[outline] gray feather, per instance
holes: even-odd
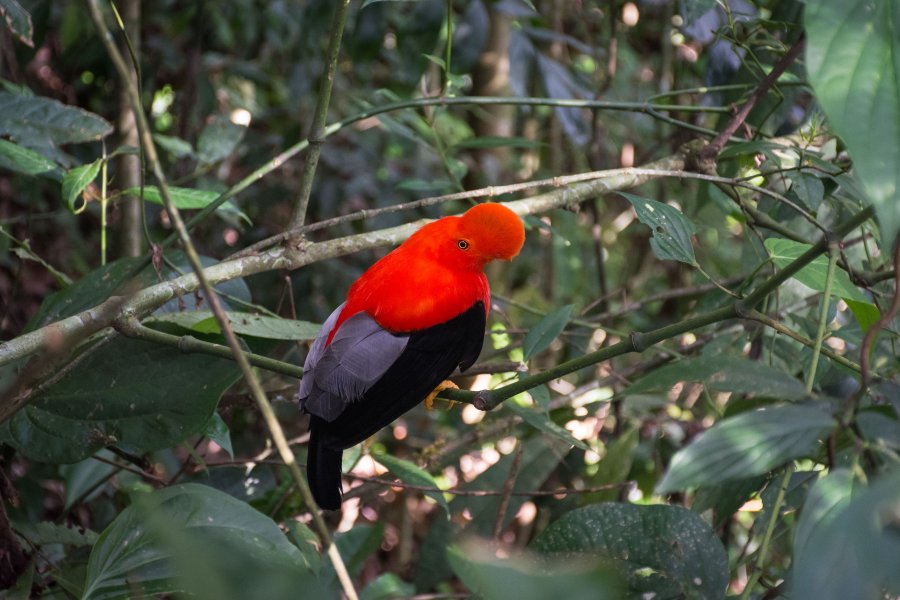
[[[297,397],[301,403],[301,409],[304,409],[303,403],[305,399],[309,397],[313,389],[313,382],[314,378],[311,376],[315,369],[325,350],[325,344],[329,335],[346,303],[346,301],[336,308],[326,320],[321,328],[306,357],[304,364],[304,374],[299,386]]]
[[[310,352],[298,395],[302,409],[330,422],[338,417],[349,403],[359,400],[384,374],[404,351],[409,339],[409,335],[395,335],[382,328],[367,313],[358,313],[342,323],[328,347],[324,349],[324,341],[328,336],[320,334]],[[319,338],[323,339],[321,346],[317,349]]]

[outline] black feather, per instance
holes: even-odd
[[[479,355],[483,344],[486,320],[484,303],[478,301],[469,309],[452,319],[427,329],[410,333],[408,344],[394,363],[360,400],[348,403],[341,414],[330,422],[313,415],[310,422],[310,438],[307,476],[316,501],[322,508],[337,509],[340,505],[341,452],[367,439],[421,402],[443,381],[459,367],[463,370],[471,366]]]

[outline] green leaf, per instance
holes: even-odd
[[[359,573],[362,569],[366,560],[379,549],[383,539],[384,531],[384,525],[381,521],[373,525],[358,524],[348,531],[339,533],[334,536],[334,542],[337,547],[349,573],[353,576]],[[336,581],[336,575],[331,561],[325,561],[323,565],[323,571],[320,575],[320,579],[327,581]]]
[[[679,4],[681,10],[681,14],[686,24],[692,24],[708,12],[716,8],[716,0],[682,0]]]
[[[240,335],[267,339],[301,341],[314,340],[322,325],[309,322],[233,311],[226,313],[235,332]],[[156,316],[152,320],[174,323],[184,328],[203,333],[222,333],[218,323],[211,311],[202,310],[198,311],[187,311]]]
[[[42,546],[54,544],[62,544],[68,546],[78,547],[93,546],[99,537],[97,533],[89,529],[85,529],[64,524],[43,521],[38,523],[24,522],[13,522],[16,532],[27,539],[29,543],[38,546]]]
[[[315,578],[303,568],[299,550],[291,544],[273,521],[248,505],[210,487],[194,484],[181,484],[139,496],[133,504],[120,513],[101,535],[91,553],[87,569],[83,599],[106,599],[183,592],[196,594],[199,590],[206,598],[287,597],[291,590],[304,589],[304,597],[324,597],[315,591]]]
[[[627,582],[632,593],[647,598],[684,598],[711,600],[724,598],[729,579],[727,555],[715,532],[699,515],[683,507],[660,505],[648,506],[612,503],[600,503],[571,511],[553,523],[537,537],[531,546],[543,554],[568,556],[570,560],[577,554],[598,558],[615,568]]]
[[[548,414],[544,411],[525,406],[520,405],[513,401],[503,403],[504,410],[507,410],[520,417],[528,424],[538,430],[558,438],[568,444],[579,448],[586,451],[591,449],[586,443],[573,437],[571,433],[551,420]]]
[[[143,262],[143,258],[123,258],[91,271],[61,291],[50,294],[43,301],[38,311],[24,328],[27,333],[55,321],[71,316],[95,306],[106,299],[120,288]],[[135,289],[154,283],[155,277],[151,274],[149,269],[134,279]]]
[[[176,158],[180,158],[189,157],[194,155],[194,150],[190,143],[183,139],[175,136],[170,136],[157,133],[153,134],[154,142]]]
[[[360,593],[360,600],[399,600],[415,595],[415,586],[402,580],[400,577],[393,573],[384,573],[367,585]]]
[[[319,550],[319,538],[307,525],[294,519],[290,519],[283,524],[287,529],[288,535],[294,545],[299,549],[304,566],[310,571],[314,573],[319,573],[322,565],[322,556]]]
[[[221,194],[215,191],[192,188],[185,188],[170,186],[168,189],[170,198],[178,210],[198,210],[206,207],[218,198]],[[232,201],[228,200],[216,208],[217,212],[233,214],[237,216],[247,223],[251,223],[249,217],[237,208]],[[144,199],[164,207],[162,195],[157,186],[144,186]],[[125,190],[121,194],[131,196],[140,197],[140,187],[133,187]]]
[[[524,446],[513,488],[516,493],[539,489],[555,470],[571,449],[571,445],[554,437],[538,436],[518,442]],[[490,536],[499,511],[501,498],[497,495],[490,496],[458,496],[451,501],[450,505],[453,515],[467,510],[473,519],[467,524],[467,530],[477,535]],[[466,490],[493,491],[502,490],[509,477],[514,457],[510,454],[505,456],[472,481],[460,486]],[[505,526],[518,512],[522,504],[528,500],[528,496],[518,494],[511,497],[503,521]]]
[[[416,465],[408,461],[386,454],[377,454],[372,457],[392,472],[400,481],[411,485],[440,489],[440,487],[430,474]],[[434,500],[437,504],[443,508],[449,519],[449,506],[442,491],[422,491],[425,495]]]
[[[692,244],[692,236],[696,231],[694,224],[677,209],[663,203],[628,193],[618,192],[632,204],[640,222],[650,227],[652,231],[651,247],[655,255],[662,260],[674,260],[697,266]]]
[[[880,224],[883,248],[891,248],[900,227],[900,205],[897,201],[900,179],[900,35],[900,11],[895,0],[847,0],[839,3],[829,0],[808,0],[804,12],[807,40],[806,59],[808,77],[813,86],[818,101],[834,130],[844,141],[853,160],[853,167],[874,207]]]
[[[207,423],[203,430],[203,435],[226,451],[230,458],[234,458],[232,443],[228,426],[218,412],[214,412],[210,419]]]
[[[21,42],[30,47],[34,48],[33,37],[33,24],[30,14],[15,0],[0,0],[0,16],[2,16],[10,32],[18,38]]]
[[[808,396],[803,383],[791,375],[758,361],[754,361],[743,357],[725,354],[719,354],[711,356],[703,356],[676,361],[660,368],[643,377],[622,392],[624,396],[653,393],[666,393],[678,382],[696,382],[703,383],[711,393],[724,392],[747,394],[757,397],[771,397],[787,400],[802,400]]]
[[[21,142],[26,142],[30,145],[42,143],[65,144],[100,140],[110,134],[114,127],[102,117],[82,109],[65,105],[55,100],[34,96],[24,96],[0,91],[0,135],[9,135]]]
[[[821,179],[809,173],[793,171],[789,173],[788,176],[792,183],[791,188],[804,205],[813,211],[818,211],[824,197],[824,185]]]
[[[91,163],[74,168],[65,173],[62,182],[62,193],[64,201],[69,210],[76,214],[82,211],[87,203],[83,202],[81,208],[76,209],[76,203],[80,194],[92,183],[97,176],[101,168],[102,163],[102,159],[97,159]]]
[[[58,181],[62,181],[63,175],[62,169],[57,165],[40,154],[32,150],[6,140],[0,139],[0,168],[28,175],[37,175]]]
[[[844,299],[848,307],[856,319],[861,329],[865,333],[880,319],[881,314],[877,306],[868,302],[861,302],[857,300],[849,299]]]
[[[811,245],[780,238],[767,238],[764,243],[771,256],[772,261],[780,268],[784,268],[811,248]],[[823,254],[794,274],[794,278],[813,290],[824,293],[828,266],[828,260]],[[832,286],[832,294],[837,297],[849,299],[867,303],[869,298],[850,281],[849,274],[838,266],[835,270]]]
[[[897,568],[897,558],[900,554],[900,538],[897,527],[897,516],[900,505],[900,471],[894,467],[868,488],[854,489],[852,499],[847,498],[848,475],[838,471],[835,481],[819,482],[814,489],[816,495],[810,499],[814,514],[807,517],[805,507],[802,513],[798,534],[802,531],[805,535],[795,553],[792,567],[791,598],[798,600],[842,600],[848,598],[870,599],[893,598],[900,594],[900,572]],[[814,524],[805,522],[816,518]]]
[[[850,504],[853,487],[853,474],[847,469],[837,469],[820,478],[813,486],[808,495],[795,530],[793,547],[796,554],[802,554],[810,550],[809,541],[817,528],[824,527],[831,523],[837,515]]]
[[[360,5],[360,10],[368,6],[376,3],[385,2],[416,2],[420,0],[365,0],[361,6]]]
[[[60,470],[65,488],[64,499],[65,510],[71,509],[76,501],[87,502],[104,491],[104,483],[117,471],[116,467],[108,462],[102,462],[94,458],[94,456],[114,463],[116,456],[107,450],[101,450],[93,456],[74,464],[60,466]]]
[[[625,482],[630,472],[635,459],[635,452],[640,441],[640,437],[638,428],[632,428],[622,434],[606,446],[606,452],[597,466],[597,470],[589,479],[588,486],[615,484]],[[620,487],[590,494],[585,497],[585,503],[592,503],[615,500],[621,491]]]
[[[549,598],[564,598],[568,600],[618,600],[623,598],[620,580],[606,569],[592,561],[555,560],[519,553],[509,559],[499,559],[490,546],[472,540],[460,546],[453,545],[447,549],[447,557],[454,572],[476,597],[488,600],[545,600]]]
[[[212,415],[220,396],[240,375],[233,361],[197,354],[184,354],[174,349],[143,341],[125,338],[115,338],[89,354],[75,370],[50,387],[2,425],[3,437],[24,456],[43,462],[70,463],[85,459],[102,447],[112,444],[126,444],[140,451],[153,451],[173,445],[202,430]]]
[[[699,486],[716,484],[763,474],[794,459],[814,454],[820,440],[836,427],[835,419],[813,406],[779,405],[747,412],[722,420],[698,436],[687,446],[676,452],[669,464],[666,474],[657,486],[656,493],[665,493]]]
[[[187,210],[200,209],[204,208],[218,198],[220,194],[214,191],[191,188],[186,188],[169,186],[168,189],[171,200],[176,207],[181,210]],[[144,199],[159,205],[164,205],[161,193],[157,186],[144,186]],[[141,191],[140,187],[133,187],[122,191],[123,195],[127,195],[139,197]]]
[[[548,314],[529,331],[524,340],[523,345],[524,360],[526,361],[549,346],[560,334],[565,328],[575,306],[570,304],[562,307]]]
[[[522,137],[486,136],[482,136],[464,140],[454,145],[454,149],[479,149],[504,147],[517,148],[537,148],[546,146],[548,144],[535,140]]]
[[[219,161],[231,155],[235,150],[246,132],[247,128],[232,122],[228,119],[223,117],[216,117],[205,126],[199,137],[197,154],[201,164],[208,165]]]

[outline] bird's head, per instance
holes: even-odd
[[[524,242],[525,233],[522,221],[512,210],[498,203],[483,203],[473,207],[461,216],[448,216],[427,224],[416,232],[397,250],[401,255],[420,258],[428,258],[452,269],[470,271],[481,271],[486,264],[494,260],[510,260],[518,254]]]
[[[471,254],[484,264],[493,260],[510,260],[519,254],[524,242],[525,233],[522,221],[512,210],[498,203],[483,203],[473,207],[461,216],[458,222],[458,229],[457,249],[461,252]]]

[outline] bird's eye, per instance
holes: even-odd
[[[458,248],[462,250],[467,250],[469,247],[469,242],[463,239],[459,239],[457,243]]]

